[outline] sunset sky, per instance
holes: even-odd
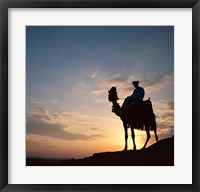
[[[120,105],[126,97],[132,94],[133,91],[132,80],[139,80],[141,85],[145,90],[145,99],[151,98],[157,122],[158,132],[159,139],[170,137],[174,134],[174,27],[169,26],[97,26],[28,26],[26,28],[26,147],[27,157],[79,158],[91,155],[98,152],[113,151],[119,151],[124,149],[124,131],[122,122],[115,114],[111,112],[112,103],[108,102],[108,91],[112,86],[116,86],[119,98]],[[144,144],[146,137],[146,132],[135,130],[136,141],[137,149],[140,149]],[[154,132],[151,132],[151,136],[148,146],[155,142]],[[129,149],[133,148],[131,137],[128,138]],[[131,133],[129,129],[129,137]]]

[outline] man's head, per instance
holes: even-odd
[[[136,89],[138,87],[139,81],[132,81],[132,83]]]

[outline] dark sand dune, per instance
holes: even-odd
[[[131,150],[125,151],[111,152],[97,153],[89,157],[88,157],[81,159],[59,160],[53,160],[32,158],[28,158],[26,162],[27,167],[28,166],[173,166],[174,164],[174,137],[164,139],[154,144],[143,150],[139,150],[135,151]]]

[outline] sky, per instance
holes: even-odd
[[[95,153],[109,151],[119,151],[124,149],[124,132],[122,121],[111,111],[112,103],[108,101],[108,91],[112,86],[116,86],[120,105],[121,105],[126,97],[132,94],[134,88],[132,84],[132,80],[139,80],[139,86],[143,87],[145,91],[145,95],[144,100],[151,98],[152,103],[157,123],[157,131],[159,139],[170,137],[174,134],[174,26],[26,26],[26,153],[27,157],[70,158],[79,158],[90,156]],[[137,149],[143,148],[146,138],[146,131],[135,130],[135,137]],[[129,129],[128,149],[133,149],[130,130]],[[152,131],[151,136],[148,146],[156,142]]]

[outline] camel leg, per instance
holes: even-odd
[[[154,131],[156,142],[158,142],[157,128],[156,124],[155,122],[152,126],[152,128]]]
[[[158,137],[156,129],[154,131],[156,142],[158,142]]]
[[[132,138],[133,142],[133,146],[134,146],[133,150],[136,150],[135,138],[134,129],[135,128],[131,127]]]
[[[142,149],[144,149],[146,146],[151,136],[150,137],[150,132],[149,128],[151,127],[147,126],[146,125],[146,130],[147,138],[145,143]]]
[[[152,124],[152,130],[154,130],[155,138],[158,143],[157,127],[155,118],[155,114],[154,116],[154,120]]]
[[[127,148],[127,144],[128,134],[128,130],[127,123],[123,122],[124,129],[125,133],[125,147],[124,149],[126,152]]]

